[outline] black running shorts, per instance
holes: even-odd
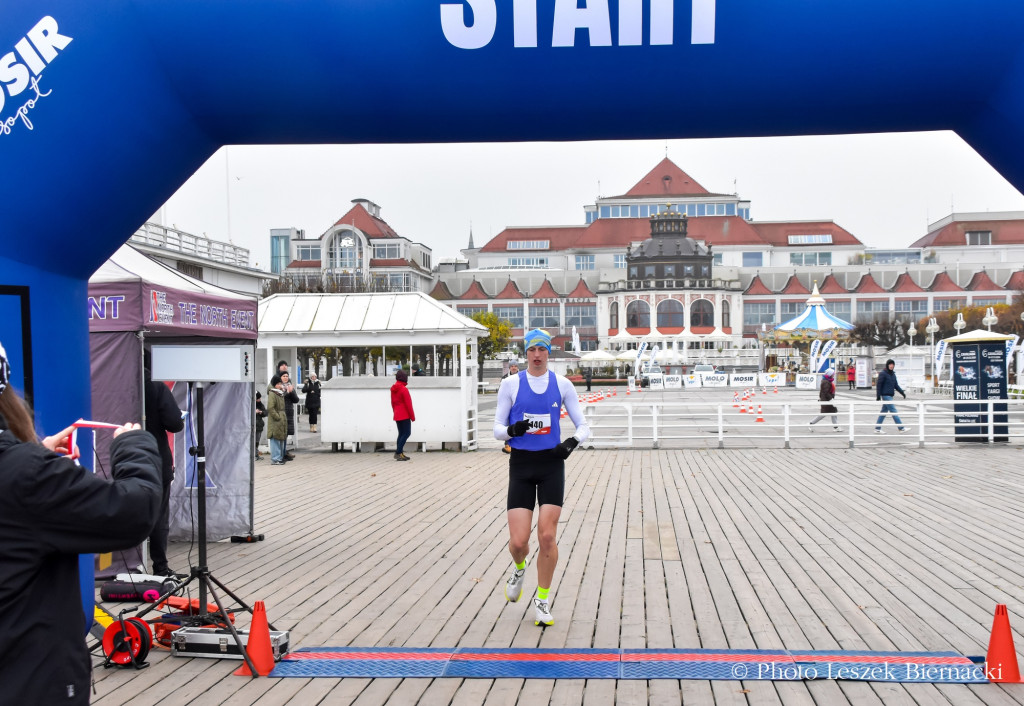
[[[532,510],[538,505],[545,504],[563,506],[565,480],[564,461],[553,454],[551,450],[531,451],[512,448],[509,464],[509,486],[507,504],[507,509],[522,508]]]

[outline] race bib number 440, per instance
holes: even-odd
[[[523,418],[529,423],[530,427],[526,434],[532,434],[543,435],[551,433],[551,416],[549,413],[543,414],[536,414],[526,413]]]

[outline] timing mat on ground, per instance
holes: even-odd
[[[469,648],[353,647],[301,648],[285,656],[271,672],[270,677],[332,677],[391,678],[441,677],[472,678],[747,680],[796,681],[822,679],[869,681],[951,683],[987,683],[984,666],[953,652],[789,651],[785,650]]]

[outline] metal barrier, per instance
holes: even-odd
[[[986,400],[967,402],[938,398],[893,402],[907,431],[900,433],[891,415],[885,414],[880,434],[875,432],[882,402],[836,402],[840,432],[834,432],[830,414],[811,428],[808,423],[820,414],[820,402],[805,401],[748,403],[749,410],[742,413],[740,405],[636,400],[582,403],[592,435],[583,446],[590,448],[628,448],[648,444],[653,448],[691,445],[724,448],[728,445],[739,447],[778,446],[789,448],[831,441],[850,445],[915,444],[919,446],[955,443],[961,441],[992,444],[997,442],[1024,443],[1024,400]],[[954,412],[954,405],[977,405],[977,411],[964,418],[964,412]]]

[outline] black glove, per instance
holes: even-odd
[[[563,460],[567,459],[572,452],[579,444],[575,437],[570,437],[553,448],[553,452],[555,456]]]
[[[525,420],[521,420],[512,424],[507,427],[507,432],[510,437],[516,437],[525,435],[530,428],[530,423]]]
[[[900,391],[900,393],[904,400],[905,398],[906,400],[906,393],[902,391]]]
[[[881,401],[881,397],[880,396],[876,396],[876,401]]]

